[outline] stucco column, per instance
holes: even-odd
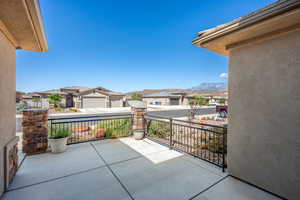
[[[46,109],[28,109],[23,111],[23,120],[22,124],[23,128],[23,148],[22,146],[23,153],[30,154],[42,153],[46,151],[48,146],[48,110]]]

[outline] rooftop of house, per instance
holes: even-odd
[[[124,94],[117,92],[112,91],[102,87],[98,87],[94,88],[86,90],[83,91],[78,94],[79,96],[86,95],[92,93],[101,93],[105,95],[112,96],[124,96]]]
[[[40,97],[42,96],[38,93],[37,93],[31,92],[33,93],[27,93],[22,95],[22,97],[26,99],[27,97],[29,99],[35,97]]]
[[[54,90],[49,90],[38,92],[36,93],[43,94],[58,94],[65,95],[68,93],[64,92],[63,92],[59,89],[52,89]]]
[[[160,97],[178,97],[186,94],[187,93],[179,92],[173,92],[161,91],[163,92],[159,92],[146,94],[143,95],[143,98],[147,98]]]
[[[90,88],[83,86],[67,86],[69,87],[65,87],[58,89],[49,90],[37,92],[25,94],[28,96],[32,96],[32,94],[38,94],[42,95],[55,94],[66,95],[69,93],[71,93],[75,95],[83,95],[98,91],[99,92],[105,93],[105,94],[114,96],[114,95],[118,96],[119,95],[124,95],[121,93],[115,92],[102,87]]]
[[[83,86],[68,86],[70,87],[65,87],[60,89],[71,90],[79,90],[79,92],[83,92],[84,91],[92,89],[91,88]]]
[[[235,47],[246,44],[251,41],[265,39],[266,37],[270,37],[270,35],[280,34],[296,27],[294,26],[299,26],[300,14],[300,0],[279,0],[274,3],[260,9],[226,24],[220,25],[210,29],[198,32],[198,37],[193,40],[193,44],[203,47],[220,54],[228,56],[228,50]]]

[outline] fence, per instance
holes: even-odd
[[[124,137],[128,136],[132,134],[132,115],[104,115],[102,116],[87,116],[63,118],[53,118],[49,119],[48,127],[50,137],[56,135],[61,133],[59,132],[67,131],[70,135],[68,139],[68,144],[71,144],[96,140],[108,138],[113,138]]]
[[[225,127],[212,125],[172,119],[157,117],[149,115],[145,117],[146,129],[146,136],[150,139],[162,144],[169,146],[171,148],[187,153],[216,165],[223,168],[223,172],[226,167],[227,141],[227,128]]]

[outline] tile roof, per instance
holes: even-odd
[[[147,98],[148,96],[149,98],[152,97],[174,97],[181,96],[181,95],[186,93],[176,92],[168,92],[162,91],[164,92],[160,92],[154,93],[145,94],[142,96]]]

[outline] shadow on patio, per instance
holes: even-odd
[[[123,139],[107,140],[70,145],[66,153],[58,154],[52,154],[48,153],[26,157],[8,191],[4,196],[2,200],[15,200],[19,199],[26,200],[48,200],[53,199],[57,200],[66,199],[78,200],[83,199],[87,200],[92,199],[147,199],[151,200],[156,199],[221,199],[219,197],[231,199],[276,199],[268,194],[255,188],[227,176],[227,173],[222,173],[220,168],[190,156],[169,149],[147,139],[137,141],[131,138],[121,138]]]

